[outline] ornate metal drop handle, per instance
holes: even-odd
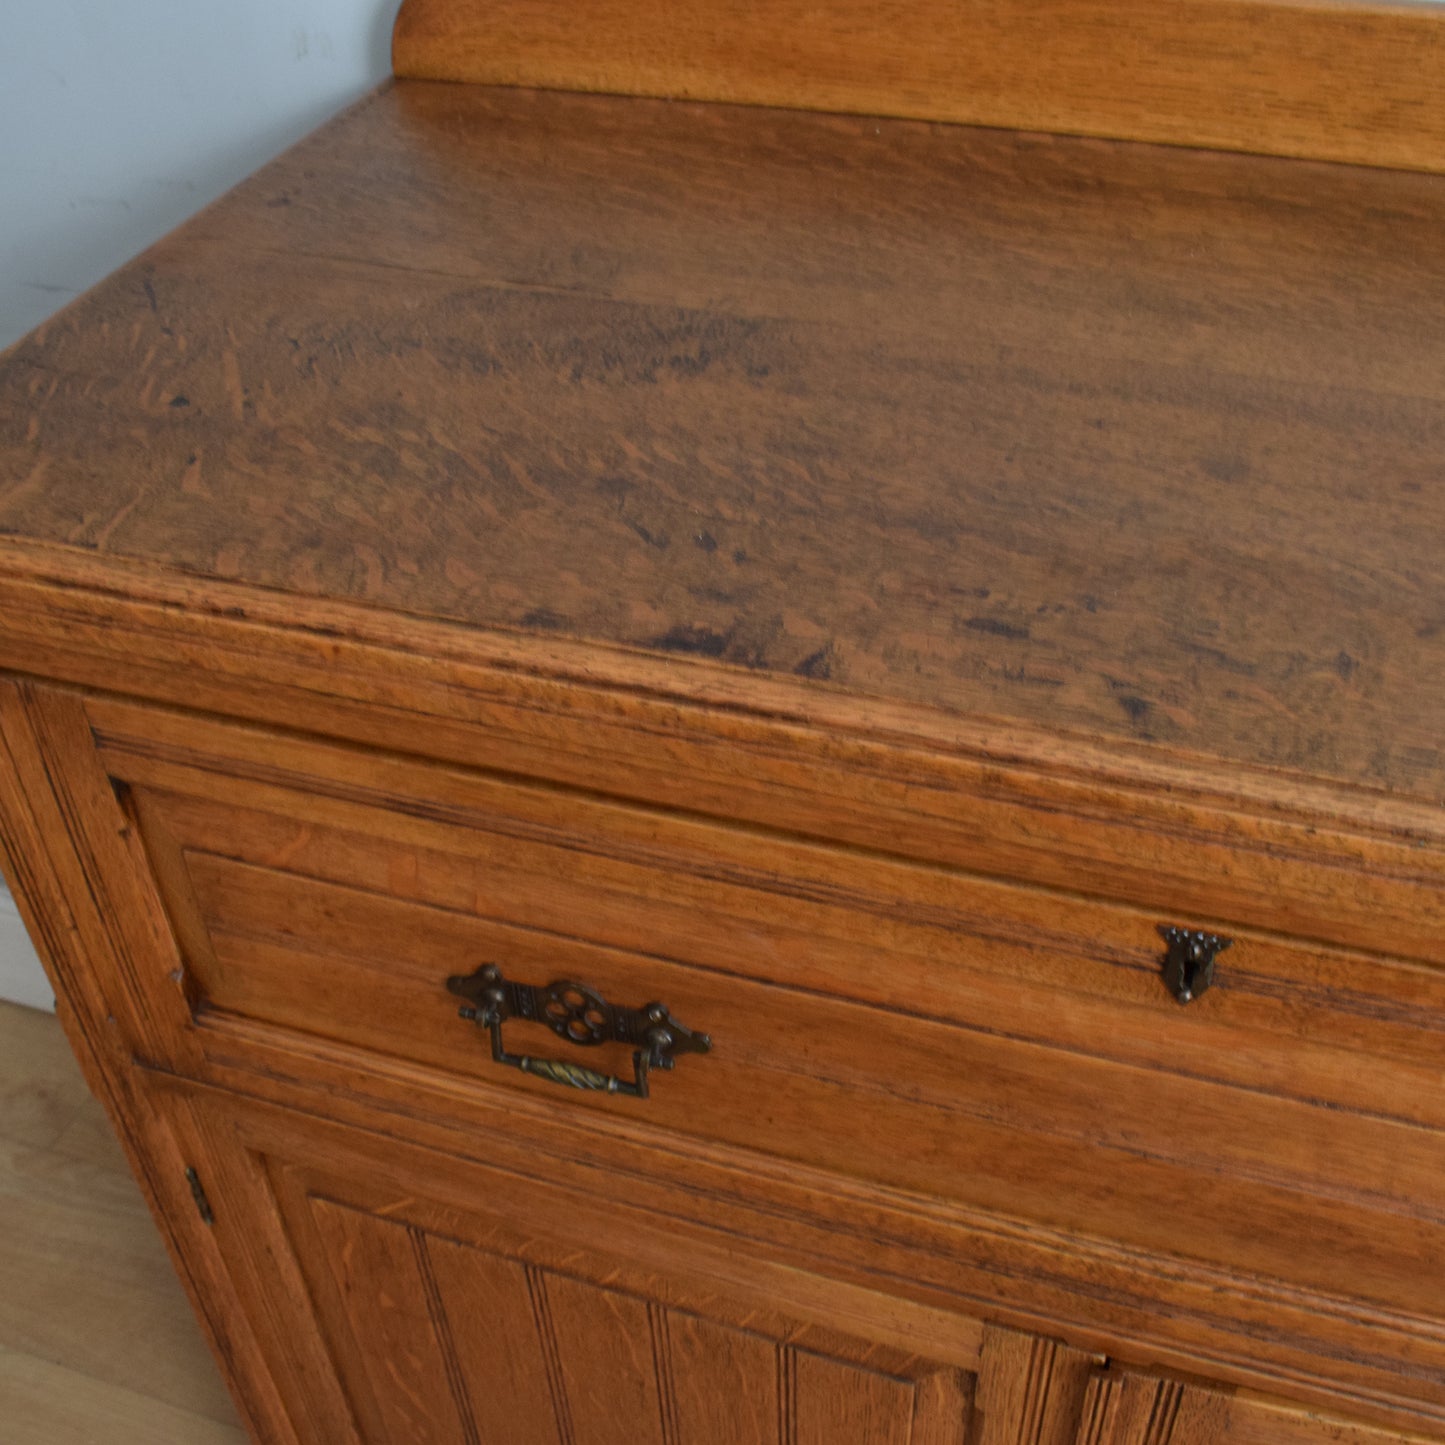
[[[461,1016],[489,1029],[494,1061],[568,1087],[647,1098],[649,1073],[655,1069],[672,1070],[678,1054],[710,1052],[710,1036],[692,1032],[678,1023],[663,1004],[654,1002],[633,1010],[609,1004],[596,990],[571,980],[557,980],[543,987],[506,981],[497,965],[488,964],[465,976],[452,976],[446,981],[449,992],[468,1001],[459,1011]],[[589,1047],[615,1041],[634,1045],[632,1081],[567,1062],[511,1053],[503,1045],[502,1023],[511,1017],[541,1023],[569,1042]]]

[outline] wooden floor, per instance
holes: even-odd
[[[53,1016],[0,1002],[0,1445],[245,1445],[237,1420],[145,1205],[97,1104],[90,1097]]]

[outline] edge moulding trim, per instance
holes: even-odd
[[[405,0],[393,31],[393,67],[397,77],[637,95],[869,114],[1191,146],[1445,173],[1445,4],[1357,3],[1353,0],[913,0],[890,6],[859,0],[588,0]]]

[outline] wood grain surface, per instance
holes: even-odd
[[[724,971],[737,991],[756,983],[801,985],[809,996],[776,1006],[780,1056],[789,1054],[788,1032],[825,993],[1144,1066],[1445,1130],[1445,1104],[1436,1087],[1445,1014],[1445,979],[1438,970],[1253,931],[1237,933],[1212,993],[1181,1011],[1160,980],[1159,913],[1083,899],[1073,892],[1010,884],[785,837],[389,757],[95,699],[88,709],[106,776],[123,791],[196,989],[193,1009],[212,1003],[382,1049],[491,1074],[467,1032],[437,1030],[437,981],[466,959],[494,955],[571,973],[618,969],[622,949],[644,970],[686,964]],[[355,971],[363,987],[343,1017],[322,1017],[313,1001],[326,993],[325,977]],[[714,1058],[683,1071],[704,1080],[728,1061]],[[682,1112],[713,1108],[702,1096]]]
[[[1445,580],[1437,548],[1445,517],[1438,467],[1445,430],[1445,181],[1429,177],[924,125],[405,82],[374,96],[91,295],[0,363],[0,525],[16,558],[53,543],[55,570],[80,574],[93,557],[254,584],[289,595],[297,622],[327,597],[549,640],[571,636],[799,680],[799,688],[1160,745],[1438,800],[1445,798]]]
[[[1384,1417],[1388,1430],[1223,1384],[1156,1376],[1105,1353],[923,1307],[908,1295],[937,1292],[933,1279],[890,1272],[901,1263],[882,1208],[853,1219],[838,1198],[835,1230],[855,1241],[841,1252],[862,1269],[858,1287],[825,1278],[799,1236],[787,1267],[779,1270],[760,1239],[743,1250],[724,1196],[713,1196],[704,1228],[672,1212],[677,1200],[699,1199],[697,1161],[685,1152],[654,1154],[655,1171],[628,1184],[610,1168],[588,1168],[592,1150],[622,1165],[631,1151],[622,1138],[601,1133],[572,1156],[565,1180],[556,1177],[547,1114],[562,1122],[566,1111],[519,1111],[488,1139],[484,1168],[407,1142],[379,1150],[374,1135],[169,1079],[158,1082],[154,1103],[167,1114],[183,1102],[219,1154],[238,1159],[226,1199],[238,1222],[221,1240],[250,1296],[266,1292],[266,1281],[246,1275],[239,1222],[268,1218],[248,1235],[284,1237],[306,1276],[309,1288],[276,1296],[277,1322],[296,1336],[312,1334],[319,1314],[347,1392],[366,1422],[370,1391],[387,1389],[395,1332],[435,1386],[427,1407],[449,1414],[447,1395],[470,1414],[485,1394],[515,1407],[508,1422],[520,1439],[552,1445],[545,1402],[555,1401],[561,1437],[610,1445],[630,1420],[637,1435],[690,1445],[727,1441],[776,1438],[862,1445],[894,1439],[869,1406],[913,1388],[915,1445],[958,1445],[957,1416],[973,1385],[968,1439],[991,1445],[1101,1445],[1108,1441],[1186,1444],[1384,1445],[1413,1423],[1438,1439],[1438,1418]],[[701,1365],[692,1383],[750,1372],[736,1416],[753,1423],[757,1434],[717,1437],[706,1428],[734,1411],[696,1415],[687,1408],[688,1364]],[[366,1258],[381,1246],[392,1256],[391,1288],[380,1290]],[[525,1373],[491,1387],[491,1378],[527,1340]],[[825,1387],[813,1393],[798,1362],[809,1356]],[[364,1422],[360,1435],[381,1445],[395,1436]],[[831,1436],[804,1430],[812,1412],[834,1428]],[[867,1250],[856,1247],[870,1227],[881,1231]],[[1281,1341],[1266,1329],[1259,1344],[1272,1352]],[[1379,1400],[1350,1404],[1379,1417]],[[598,1418],[603,1400],[617,1407],[611,1418]],[[333,1438],[355,1439],[338,1421]],[[751,1187],[768,1187],[765,1168]],[[697,1434],[677,1430],[696,1418]]]
[[[1406,1445],[1407,1438],[1363,1424],[1330,1418],[1246,1394],[1221,1391],[1195,1382],[1112,1366],[1095,1372],[1089,1381],[1076,1445],[1308,1445]]]
[[[1184,1349],[1192,1369],[1234,1382],[1260,1369],[1317,1392],[1320,1358],[1328,1359],[1326,1397],[1355,1412],[1387,1400],[1437,1422],[1445,1405],[1434,1259],[1441,1253],[1439,1047],[1445,1003],[1438,970],[1241,932],[1206,997],[1182,1011],[1159,981],[1158,915],[577,792],[94,696],[82,700],[93,751],[66,759],[75,792],[115,793],[144,849],[181,950],[193,1076],[335,1116],[346,1098],[389,1153],[432,1128],[456,1130],[448,1151],[492,1165],[505,1153],[496,1121],[516,1115],[523,1173],[539,1178],[552,1151],[583,1164],[587,1190],[664,1205],[658,1157],[686,1181],[669,1214],[716,1224],[725,1216],[742,1259],[805,1247],[835,1273],[858,1251],[854,1214],[867,1213],[863,1269],[878,1269],[893,1237],[908,1253],[885,1270],[971,1309],[1003,1299],[1063,1334],[1117,1328],[1123,1353]],[[442,981],[491,960],[522,981],[582,978],[618,1002],[663,998],[683,1022],[714,1034],[714,1051],[659,1078],[648,1102],[571,1094],[498,1066]],[[568,1049],[514,1021],[510,1047],[565,1057]],[[619,1073],[629,1065],[621,1048],[587,1061]],[[77,706],[74,693],[53,692],[62,716]],[[885,1229],[877,1211],[904,1207]]]
[[[1445,997],[1439,972],[1300,950],[1259,936],[1238,936],[1209,995],[1183,1011],[1161,985],[1153,919],[1035,890],[1003,887],[733,829],[339,749],[98,703],[92,706],[108,774],[126,791],[185,952],[203,1049],[231,1022],[292,1049],[319,1039],[410,1070],[634,1125],[668,1155],[685,1139],[1046,1233],[1071,1257],[1096,1240],[1134,1259],[1232,1281],[1276,1302],[1310,1294],[1337,1316],[1383,1309],[1434,1334],[1443,1306],[1430,1261],[1445,1252],[1437,1183],[1445,1169],[1445,1108],[1437,1098]],[[497,1066],[476,1028],[458,1022],[443,980],[489,961],[523,983],[579,978],[620,1004],[662,998],[685,1025],[710,1032],[715,1049],[657,1077],[648,1103],[590,1093],[557,1101],[555,1086]],[[521,1021],[508,1023],[509,1048],[630,1074],[627,1049],[582,1052]],[[1371,1351],[1372,1329],[1335,1337],[1351,1360]]]
[[[408,1198],[394,1193],[389,1170],[335,1173],[337,1135],[323,1128],[303,1156],[294,1148],[312,1129],[300,1115],[287,1146],[259,1146],[252,1107],[200,1096],[193,1102],[217,1146],[231,1152],[244,1142],[247,1182],[232,1207],[247,1209],[246,1195],[267,1197],[308,1286],[279,1302],[291,1333],[325,1332],[356,1426],[338,1416],[326,1440],[471,1445],[498,1437],[531,1445],[736,1445],[892,1445],[963,1445],[973,1366],[988,1344],[1005,1401],[1023,1392],[1010,1381],[1029,1352],[997,1347],[1013,1333],[956,1318],[940,1339],[918,1328],[920,1312],[880,1294],[863,1294],[874,1312],[838,1327],[815,1323],[820,1298],[837,1301],[843,1290],[798,1268],[780,1272],[761,1267],[747,1283],[710,1277],[706,1252],[694,1252],[657,1217],[649,1231],[652,1248],[639,1251],[635,1217],[595,1233],[590,1207],[579,1222],[571,1199],[531,1180],[526,1217],[496,1208],[512,1191],[481,1190],[465,1208],[438,1204],[422,1175]]]
[[[980,1315],[1128,1360],[1165,1365],[1437,1435],[1445,1415],[1445,1357],[1439,1329],[1438,1084],[1425,1035],[1438,1011],[1439,974],[1377,957],[1291,962],[1289,940],[1241,937],[1201,1010],[1147,1019],[1153,968],[1130,969],[1128,924],[1097,953],[1098,903],[968,880],[854,850],[557,788],[23,681],[0,686],[0,863],[14,880],[80,1042],[96,1038],[137,1160],[199,1286],[226,1370],[268,1441],[355,1441],[329,1337],[296,1326],[310,1293],[262,1167],[267,1137],[227,1143],[224,1123],[248,1095],[285,1119],[291,1157],[334,1160],[348,1190],[378,1189],[373,1213],[410,1214],[448,1240],[480,1198],[502,1219],[533,1221],[539,1188],[562,1192],[553,1223],[572,1232],[574,1261],[616,1238],[660,1272],[647,1287],[662,1299],[680,1268],[786,1303],[792,1314],[951,1362]],[[481,1045],[437,986],[438,1032],[419,1051],[420,981],[453,971],[456,956],[499,946],[531,965],[613,969],[632,997],[710,974],[686,1008],[720,1019],[718,1053],[661,1081],[649,1116],[560,1102],[550,1086],[493,1087]],[[867,894],[884,872],[907,874],[915,892],[886,918]],[[1033,1385],[999,1395],[1027,1406],[1018,1439],[1029,1419],[1052,1432],[1061,1418]],[[794,1010],[763,997],[791,979],[821,1034],[788,1026]],[[184,1167],[196,1166],[218,1216],[199,1221]],[[1313,1417],[1293,1417],[1292,1439],[1335,1438]],[[990,901],[940,916],[940,890]],[[699,1094],[731,1068],[735,1101]],[[734,766],[749,756],[747,730],[735,716]],[[1267,828],[1257,817],[1234,840],[1249,848]],[[699,1121],[668,1127],[691,1093]],[[846,1152],[836,1147],[840,1125],[863,1134]],[[1342,900],[1357,880],[1339,867]]]
[[[1433,6],[1324,0],[946,0],[829,0],[825,5],[795,0],[603,0],[583,6],[556,0],[406,0],[395,28],[394,61],[397,74],[415,77],[781,105],[1169,142],[1434,170],[1445,168],[1445,20]]]

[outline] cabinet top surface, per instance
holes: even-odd
[[[1445,178],[938,125],[401,81],[331,123],[0,359],[0,532],[11,552],[37,544],[287,592],[399,612],[701,658],[853,694],[1178,749],[1445,800]]]

